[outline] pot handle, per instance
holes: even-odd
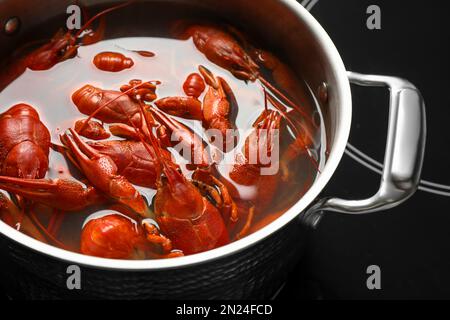
[[[425,149],[426,127],[424,101],[418,89],[408,81],[396,77],[372,75],[365,75],[348,71],[348,76],[351,83],[362,86],[379,87],[386,87],[390,89],[390,107],[388,132],[384,163],[384,167],[379,190],[374,196],[363,200],[347,200],[336,198],[327,198],[319,200],[308,212],[316,212],[325,210],[349,214],[362,214],[380,211],[392,208],[406,200],[415,193],[419,184]]]

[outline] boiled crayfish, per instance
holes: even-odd
[[[233,109],[237,108],[237,103],[234,95],[230,87],[224,79],[216,76],[203,65],[198,68],[208,84],[208,88],[202,104],[195,96],[179,97],[167,97],[155,102],[157,107],[168,114],[188,119],[192,119],[202,121],[203,126],[207,131],[214,145],[224,152],[230,152],[234,147],[236,142],[234,135],[236,127],[232,119],[233,113]],[[200,80],[195,80],[196,84]],[[203,90],[205,88],[203,83]]]
[[[146,239],[145,234],[141,227],[135,222],[128,218],[111,211],[109,214],[102,217],[90,220],[84,227],[81,236],[81,245],[80,247],[81,253],[92,256],[113,259],[141,259],[145,257],[145,251],[148,250],[148,243]]]
[[[187,28],[182,36],[183,37],[192,37],[194,43],[198,50],[204,54],[212,62],[230,71],[235,76],[240,79],[254,81],[259,78],[259,67],[247,53],[243,49],[239,43],[228,33],[219,27],[211,25],[192,25]]]
[[[198,99],[204,91],[206,87],[205,83],[202,77],[197,73],[193,73],[188,76],[183,85],[183,89],[186,95],[192,97],[196,98]]]
[[[236,156],[236,160],[232,170],[229,175],[231,179],[237,183],[248,186],[256,186],[256,194],[259,200],[257,205],[262,209],[266,207],[271,201],[275,193],[278,178],[276,174],[264,174],[262,169],[277,165],[278,159],[276,156],[272,156],[279,142],[277,141],[282,117],[277,111],[270,110],[265,110],[253,124],[253,129],[245,141],[245,145],[241,153]]]
[[[94,117],[106,123],[118,123],[133,124],[139,127],[141,126],[141,117],[139,104],[127,95],[126,95],[119,91],[105,90],[89,85],[85,85],[74,93],[72,96],[72,100],[81,113],[90,116],[90,118]]]
[[[173,165],[163,158],[159,144],[155,137],[150,132],[149,139],[163,168],[162,173],[158,181],[157,188],[157,193],[154,200],[154,204],[156,219],[162,231],[172,242],[175,248],[181,250],[186,254],[191,254],[206,251],[227,244],[230,240],[226,226],[220,212],[200,191],[192,182],[188,181],[186,177]]]
[[[74,128],[76,132],[80,134],[81,136],[94,140],[102,140],[107,139],[111,136],[109,132],[107,132],[102,124],[96,121],[89,120],[78,120],[75,124]]]
[[[47,70],[51,68],[56,64],[72,58],[76,56],[79,48],[83,43],[83,38],[79,44],[79,36],[97,19],[111,12],[126,7],[135,1],[129,1],[127,2],[110,8],[103,11],[96,15],[83,25],[84,26],[74,34],[70,31],[65,33],[61,30],[52,38],[50,42],[35,50],[26,56],[23,62],[23,66],[32,70],[38,71],[43,70]],[[90,39],[88,43],[89,44],[93,43]]]
[[[50,207],[66,211],[72,211],[76,212],[92,206],[102,204],[106,202],[106,198],[102,195],[92,186],[85,186],[80,183],[71,180],[63,179],[49,180],[51,179],[24,179],[0,176],[0,189],[16,194],[33,201]]]
[[[68,129],[70,131],[61,136],[61,140],[69,150],[70,154],[70,159],[81,168],[83,172],[95,188],[102,192],[108,197],[132,209],[137,213],[144,217],[148,217],[149,213],[148,208],[142,196],[128,180],[123,176],[118,174],[118,167],[109,156],[101,153],[83,141],[77,133],[72,129]]]
[[[279,160],[275,153],[279,143],[278,136],[282,117],[279,112],[272,110],[264,110],[258,119],[254,122],[252,130],[246,139],[242,152],[237,154],[235,161],[228,175],[233,182],[253,189],[253,196],[239,206],[240,216],[246,215],[247,219],[241,221],[245,224],[240,226],[241,230],[236,235],[237,238],[242,238],[248,232],[255,215],[260,213],[265,210],[272,201],[276,193],[280,178],[278,171]],[[224,183],[228,186],[234,197],[240,198],[235,188],[224,178]],[[274,166],[274,171],[270,170],[266,173],[264,170],[269,169]]]
[[[93,64],[100,70],[110,72],[119,72],[124,70],[129,69],[134,66],[134,62],[131,58],[127,57],[120,53],[114,52],[103,52],[98,54],[94,57]]]
[[[4,88],[28,69],[38,71],[49,70],[57,64],[77,56],[79,47],[83,45],[89,45],[94,43],[100,41],[105,31],[106,24],[104,19],[105,15],[113,11],[123,8],[132,4],[136,0],[130,0],[128,2],[112,7],[101,12],[90,19],[83,25],[81,29],[76,32],[72,31],[64,32],[61,28],[48,42],[23,56],[22,49],[16,54],[23,57],[6,65],[6,70],[3,71],[4,75],[0,80],[0,89]],[[87,32],[89,28],[97,19],[100,19],[100,24],[98,30]],[[30,44],[24,47],[30,47]]]
[[[182,146],[182,151],[188,151],[182,154],[193,166],[207,167],[211,163],[210,156],[201,137],[180,122],[174,119],[169,117],[158,109],[149,106],[149,111],[153,116],[158,125],[159,125],[165,129],[161,131],[168,137],[161,139],[173,147],[179,144]]]
[[[194,43],[198,50],[204,54],[210,61],[229,71],[237,78],[248,81],[254,81],[258,79],[263,85],[271,91],[285,103],[304,117],[307,121],[312,122],[307,113],[295,102],[264,77],[261,72],[261,67],[255,62],[257,61],[272,72],[273,77],[278,86],[288,91],[291,95],[296,96],[295,77],[286,65],[282,63],[272,54],[266,51],[252,48],[245,38],[239,32],[239,41],[231,34],[223,28],[216,25],[197,24],[188,26],[181,34],[182,39],[192,37]],[[245,46],[251,48],[249,53],[246,52],[240,42],[245,43]],[[283,117],[288,118],[284,107],[280,107]],[[307,134],[309,134],[310,129],[306,128]]]
[[[114,162],[118,169],[118,174],[122,175],[132,183],[141,186],[153,188],[156,188],[156,182],[161,173],[162,169],[160,164],[153,149],[147,150],[142,142],[138,141],[122,140],[120,141],[114,140],[111,141],[88,143],[90,146],[102,154],[110,157]],[[168,151],[164,150],[162,152],[164,158],[171,159],[171,155]]]
[[[173,250],[171,241],[167,238],[161,235],[157,229],[151,224],[144,221],[141,225],[136,221],[114,210],[109,210],[104,216],[90,220],[83,228],[80,249],[83,254],[99,257],[113,259],[133,259],[156,258],[170,258],[183,256],[182,252],[178,250]],[[155,246],[160,248],[161,254],[155,253]]]
[[[19,104],[14,106],[0,116],[0,155],[1,175],[22,178],[43,178],[47,172],[49,163],[50,135],[49,131],[41,121],[38,112],[31,106],[24,104]]]

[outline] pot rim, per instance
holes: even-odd
[[[148,260],[116,260],[94,257],[68,251],[41,242],[22,233],[0,221],[0,233],[12,240],[32,250],[42,254],[65,262],[71,265],[85,266],[100,269],[124,271],[128,270],[141,271],[150,271],[163,270],[186,267],[209,262],[234,254],[250,247],[277,232],[297,217],[316,199],[332,177],[343,156],[350,133],[352,114],[352,102],[350,86],[344,64],[337,49],[327,33],[320,24],[304,7],[294,0],[281,0],[279,1],[303,19],[315,35],[319,44],[325,53],[325,58],[329,60],[337,85],[333,88],[340,99],[341,104],[338,116],[340,120],[337,126],[333,146],[324,168],[313,185],[301,199],[280,217],[260,230],[242,239],[222,247],[205,252],[184,257],[170,259]]]

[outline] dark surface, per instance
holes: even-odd
[[[402,206],[385,213],[360,216],[349,216],[327,213],[312,236],[304,262],[299,265],[280,294],[278,299],[297,298],[321,299],[388,298],[450,298],[450,231],[449,198],[419,191],[415,196]],[[320,0],[311,11],[328,32],[339,50],[348,69],[353,71],[401,76],[410,80],[422,91],[427,105],[428,135],[424,174],[425,179],[444,184],[450,184],[450,171],[448,167],[450,156],[448,149],[450,138],[448,131],[449,113],[449,56],[448,43],[449,39],[447,11],[443,8],[444,1],[429,2],[400,0],[387,1],[348,0],[344,1]],[[350,141],[355,146],[379,161],[383,159],[386,135],[388,108],[388,93],[381,89],[353,88],[354,100],[354,118]],[[356,199],[369,196],[376,191],[380,177],[346,156],[324,194]],[[366,8],[372,4],[378,4],[382,11],[382,30],[371,31],[366,28]],[[382,291],[369,291],[366,286],[366,268],[373,264],[381,267]],[[0,299],[8,298],[2,294]]]
[[[335,298],[343,299],[368,298],[450,298],[450,231],[449,198],[419,191],[409,201],[397,208],[384,213],[361,216],[349,216],[332,213],[327,213],[311,239],[305,263],[299,266],[280,297]],[[341,54],[348,70],[360,72],[401,76],[413,82],[421,91],[426,101],[428,126],[427,147],[423,175],[424,179],[450,186],[450,171],[448,164],[450,160],[448,124],[449,118],[449,30],[444,1],[428,2],[399,0],[387,1],[348,0],[344,1],[320,0],[311,12],[319,20],[330,35]],[[379,161],[383,160],[388,116],[388,93],[382,89],[353,88],[354,117],[350,143]],[[325,194],[353,199],[358,199],[372,195],[377,189],[380,177],[350,158],[345,156]],[[382,30],[371,31],[366,28],[366,8],[372,4],[379,4],[382,12]],[[369,291],[366,286],[366,268],[373,264],[380,266],[382,287],[381,291]],[[307,285],[308,289],[297,290],[300,284]]]

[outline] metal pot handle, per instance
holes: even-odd
[[[422,97],[418,89],[408,81],[396,77],[372,75],[365,75],[352,72],[347,72],[350,82],[360,86],[383,87],[388,87],[391,93],[390,100],[389,125],[383,172],[379,190],[374,196],[363,200],[347,200],[336,198],[326,198],[320,200],[307,211],[311,213],[325,210],[350,214],[364,214],[388,209],[396,206],[409,198],[417,189],[420,178],[424,156],[426,132],[425,105]],[[313,218],[310,214],[306,214],[308,220],[316,221],[318,217]]]

